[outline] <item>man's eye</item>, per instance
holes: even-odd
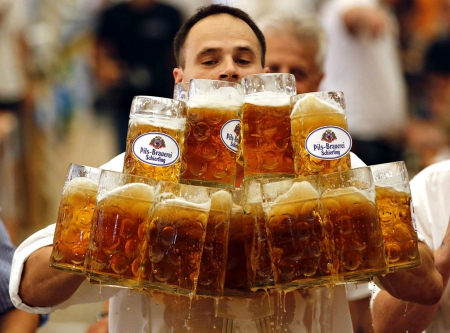
[[[252,63],[248,60],[244,59],[238,59],[236,62],[239,64],[244,65],[248,65]]]
[[[302,81],[307,79],[307,75],[304,71],[297,69],[292,69],[291,72],[295,77],[296,80],[298,81]]]
[[[203,60],[202,65],[211,66],[217,63],[217,61],[211,60],[207,60],[209,61],[204,61]]]

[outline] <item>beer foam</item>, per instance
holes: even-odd
[[[372,195],[375,194],[370,192],[374,192],[376,191],[367,192],[369,191],[364,191],[353,186],[349,187],[332,189],[326,189],[322,195],[322,196],[327,198],[330,197],[344,196],[351,195],[359,196],[363,197],[364,200],[372,201],[373,199]]]
[[[234,203],[233,202],[232,209],[232,214],[234,215],[238,214],[242,214],[243,212],[243,207]]]
[[[319,195],[317,190],[308,182],[303,181],[301,182],[297,182],[293,184],[289,191],[282,195],[277,198],[273,203],[276,204],[284,204],[292,202],[300,201],[318,198]]]
[[[198,107],[211,108],[222,108],[226,107],[227,109],[232,108],[241,108],[243,100],[243,95],[241,94],[235,89],[231,87],[220,87],[220,88],[210,92],[199,95],[189,96],[188,106],[192,108]]]
[[[138,115],[130,115],[130,123],[142,125],[149,125],[151,126],[177,130],[180,129],[184,129],[186,122],[186,118],[172,118],[168,119],[160,118],[156,116],[152,115],[144,115],[140,114]]]
[[[231,206],[232,206],[232,198],[230,193],[226,191],[222,190],[219,191],[214,193],[211,197],[211,205],[210,209],[212,210],[221,211],[229,211]]]
[[[97,190],[98,188],[98,183],[93,180],[90,179],[85,177],[78,177],[69,181],[65,186],[64,192],[67,188],[76,187],[91,190]]]
[[[103,199],[108,196],[113,196],[111,195],[118,196],[129,197],[142,200],[149,201],[154,201],[154,192],[153,187],[147,184],[141,183],[131,183],[116,188],[103,194],[100,199]]]
[[[247,184],[246,185],[245,195],[247,196],[246,201],[248,203],[259,203],[262,201],[260,183],[256,181],[255,182],[251,182]]]
[[[291,117],[300,113],[306,114],[329,113],[345,113],[345,110],[336,102],[331,99],[325,100],[317,98],[314,94],[308,92],[305,96],[297,101],[294,106],[291,113]]]
[[[244,103],[254,104],[260,106],[271,106],[276,107],[289,105],[290,100],[290,96],[284,93],[280,93],[269,91],[263,91],[265,92],[260,92],[247,95],[244,98]]]
[[[188,201],[185,199],[180,197],[176,197],[178,198],[164,200],[159,203],[165,205],[163,204],[179,207],[188,208],[196,210],[208,211],[209,210],[211,205],[211,201],[210,200],[207,202],[199,204]]]

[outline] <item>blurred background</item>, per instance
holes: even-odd
[[[132,96],[142,94],[171,97],[173,84],[172,69],[174,65],[171,48],[173,36],[183,19],[194,13],[197,7],[211,3],[227,3],[244,9],[256,20],[269,12],[304,13],[319,12],[327,0],[215,0],[158,0],[159,9],[154,11],[154,0],[132,0],[141,11],[134,19],[112,8],[125,0],[0,0],[0,214],[16,246],[37,230],[55,222],[62,188],[69,162],[99,167],[124,150],[128,114]],[[398,40],[404,76],[408,91],[408,123],[404,130],[402,145],[403,157],[411,177],[429,164],[450,158],[450,4],[449,0],[403,0],[396,3],[393,13],[398,21]],[[52,314],[50,322],[41,332],[60,332],[62,323],[73,322],[72,326],[65,325],[64,332],[82,332],[94,318],[100,305],[95,305],[69,309]],[[152,24],[147,24],[142,32],[136,24],[131,24],[152,17]],[[152,36],[152,44],[146,44],[137,37],[144,32]],[[149,59],[152,64],[144,64]]]

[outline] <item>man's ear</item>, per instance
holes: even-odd
[[[177,83],[183,82],[184,73],[182,68],[176,67],[178,68],[174,68],[173,73],[174,79],[176,84]]]

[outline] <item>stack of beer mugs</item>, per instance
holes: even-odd
[[[50,263],[52,267],[84,275],[93,283],[143,290],[157,290],[169,294],[250,297],[260,289],[289,290],[314,286],[363,281],[392,270],[414,267],[421,264],[417,249],[417,236],[410,207],[410,193],[403,163],[400,177],[387,165],[351,169],[350,156],[351,138],[347,131],[344,95],[339,92],[296,94],[295,79],[291,74],[272,73],[245,76],[240,83],[200,79],[175,85],[173,99],[138,95],[132,100],[123,172],[109,171],[71,164],[63,191]]]

